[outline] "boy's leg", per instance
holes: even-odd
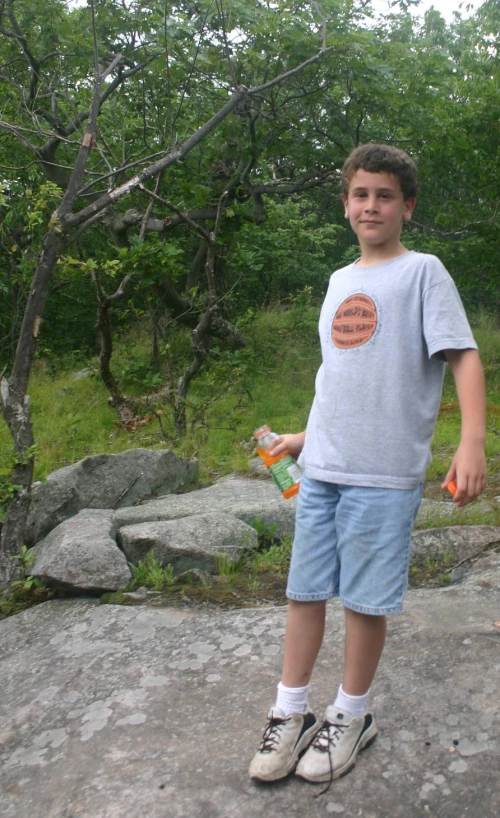
[[[372,682],[384,647],[386,631],[386,617],[364,614],[345,608],[345,658],[343,680],[334,703],[327,708],[323,724],[306,755],[300,760],[296,774],[312,782],[327,782],[345,775],[355,764],[358,752],[371,744],[377,735],[377,729],[372,714],[366,714],[366,703]]]
[[[361,696],[367,693],[372,683],[384,647],[386,632],[386,617],[360,613],[344,607],[345,617],[345,637],[344,668],[342,688],[345,693],[351,696]]]
[[[330,781],[344,775],[355,765],[358,752],[368,746],[376,738],[377,730],[372,714],[366,712],[366,701],[384,645],[386,625],[385,615],[400,612],[407,587],[411,545],[411,531],[421,500],[422,484],[412,489],[388,489],[345,485],[338,487],[340,496],[335,517],[338,556],[340,561],[339,594],[345,610],[346,625],[345,664],[343,682],[333,705],[327,708],[323,724],[304,757],[300,760],[296,772],[300,776],[314,782]]]
[[[335,512],[339,496],[336,485],[308,479],[304,474],[298,498],[294,541],[287,590],[289,601],[282,675],[276,705],[271,709],[261,745],[250,766],[250,777],[272,782],[286,776],[294,769],[301,753],[307,748],[319,727],[314,715],[308,710],[307,703],[309,681],[324,634],[326,599],[338,595],[339,562],[336,555]]]
[[[290,599],[288,610],[286,629],[282,679],[279,685],[276,706],[271,709],[261,745],[250,765],[249,773],[252,778],[264,781],[275,781],[287,776],[295,767],[300,755],[308,746],[319,727],[318,722],[307,706],[308,687],[318,652],[324,635],[326,601],[300,602]]]
[[[282,676],[282,684],[291,688],[301,687],[309,684],[314,666],[324,636],[326,601],[304,602],[289,600],[285,640]]]

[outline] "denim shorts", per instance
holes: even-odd
[[[303,475],[297,503],[296,525],[287,590],[287,598],[298,601],[319,601],[338,596],[344,606],[358,612],[373,615],[385,615],[400,612],[407,589],[411,546],[411,532],[422,498],[423,482],[413,489],[407,490],[340,485],[311,479]]]

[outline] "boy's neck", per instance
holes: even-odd
[[[409,252],[407,248],[399,241],[396,246],[390,247],[364,246],[360,242],[361,255],[357,265],[359,267],[367,267],[374,266],[393,259]]]

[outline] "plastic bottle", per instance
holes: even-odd
[[[256,448],[259,455],[270,472],[275,482],[285,499],[289,499],[297,494],[299,489],[302,472],[291,453],[287,451],[281,453],[276,456],[270,456],[269,451],[274,441],[279,435],[271,431],[270,426],[263,426],[254,431],[254,437],[257,443]]]

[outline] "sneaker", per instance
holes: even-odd
[[[304,714],[293,713],[287,717],[279,707],[273,707],[268,714],[268,722],[264,731],[262,742],[250,765],[249,774],[252,779],[269,782],[280,780],[290,774],[294,769],[301,754],[306,750],[318,729],[320,725],[313,713],[309,711]]]
[[[377,733],[377,728],[372,715],[354,716],[331,705],[326,711],[324,722],[306,753],[301,759],[296,770],[296,775],[313,783],[330,782],[341,777],[349,772],[355,765],[358,752],[366,748],[375,740]]]

